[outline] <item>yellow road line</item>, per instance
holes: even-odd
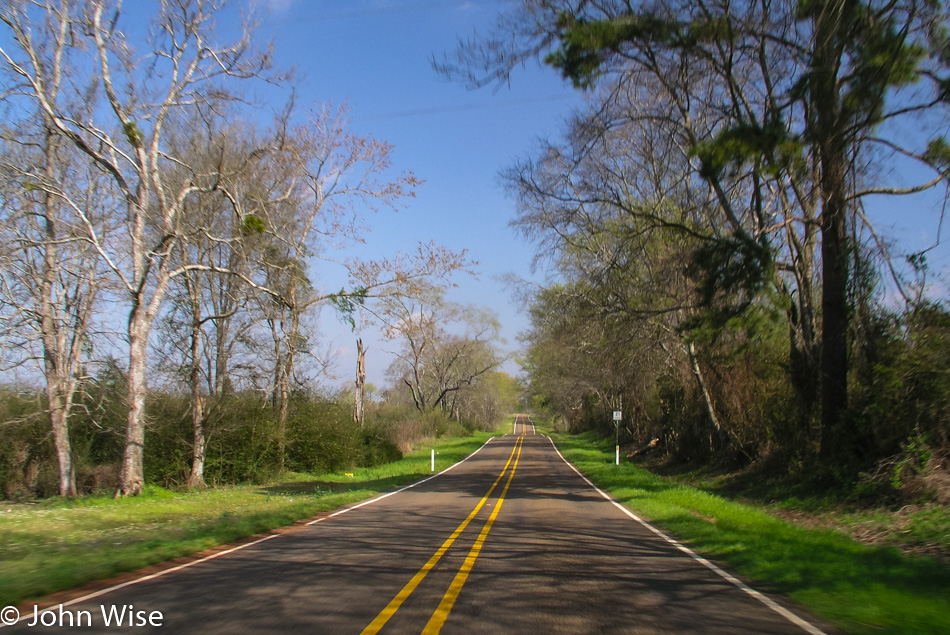
[[[386,623],[398,610],[436,564],[475,517],[487,501],[507,471],[517,453],[520,455],[520,447],[523,437],[519,437],[503,469],[488,491],[468,516],[455,530],[429,560],[401,590],[369,625],[362,631],[362,635],[371,635],[379,632]]]
[[[439,633],[451,610],[485,542],[495,520],[498,515],[510,486],[519,462],[523,443],[518,449],[517,455],[504,488],[495,505],[494,509],[438,607],[423,630],[423,635],[434,635]],[[523,435],[519,440],[524,439]]]

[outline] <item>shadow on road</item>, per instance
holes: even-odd
[[[371,490],[383,492],[405,486],[428,476],[429,472],[420,472],[364,481],[340,481],[318,480],[282,483],[260,488],[259,493],[263,495],[318,495],[344,493],[352,491]]]

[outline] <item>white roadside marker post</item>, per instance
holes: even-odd
[[[613,421],[615,426],[616,432],[615,457],[615,465],[619,466],[620,462],[619,457],[619,426],[622,419],[622,411],[616,410],[618,411],[613,411]]]
[[[430,471],[434,472],[435,468],[435,451],[433,448],[431,451],[431,460]]]

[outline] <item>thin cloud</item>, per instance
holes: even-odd
[[[267,6],[271,14],[274,15],[286,14],[291,8],[294,3],[294,0],[267,0]]]

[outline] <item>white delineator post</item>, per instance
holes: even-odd
[[[435,468],[435,451],[433,448],[431,451],[431,462],[430,471],[434,472]]]
[[[619,426],[622,419],[622,411],[613,411],[613,421],[615,425],[616,431],[615,454],[615,465],[619,466],[620,463],[619,458]]]

